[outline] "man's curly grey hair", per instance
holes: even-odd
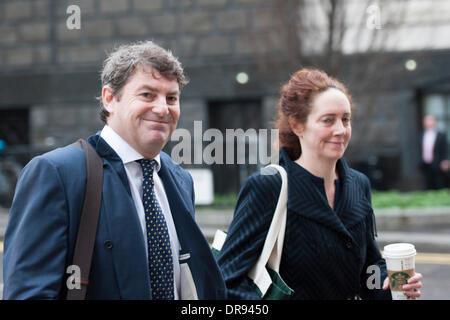
[[[121,91],[138,67],[150,67],[158,72],[167,79],[177,81],[181,90],[183,86],[187,84],[188,80],[185,75],[181,64],[175,56],[170,51],[163,48],[151,41],[143,41],[119,46],[110,53],[104,62],[101,74],[102,87],[106,85],[112,88],[114,95],[120,100]],[[100,96],[99,98],[101,106],[100,115],[101,120],[106,123],[109,113],[104,107]]]

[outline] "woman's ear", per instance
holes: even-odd
[[[296,119],[292,117],[289,117],[288,120],[290,126],[292,131],[296,134],[299,138],[302,137],[304,126]]]

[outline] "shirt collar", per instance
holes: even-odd
[[[106,124],[102,130],[100,135],[117,154],[121,159],[124,165],[145,158],[133,148],[118,134],[109,126]],[[156,171],[159,171],[161,167],[160,154],[158,154],[154,159],[157,163],[156,167]]]

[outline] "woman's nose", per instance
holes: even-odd
[[[345,126],[342,121],[336,121],[334,131],[335,135],[339,135],[344,134],[346,128],[345,127]]]

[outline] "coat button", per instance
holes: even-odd
[[[104,246],[108,249],[112,249],[113,245],[112,241],[108,240],[104,242]]]
[[[352,247],[352,243],[349,241],[347,241],[346,244],[347,249],[351,249]]]

